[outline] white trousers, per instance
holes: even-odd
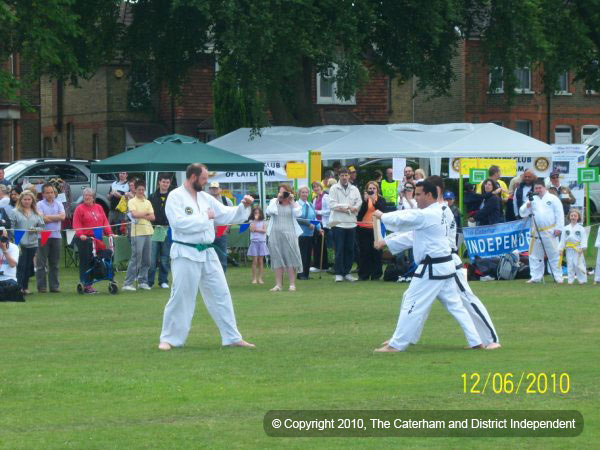
[[[499,343],[499,338],[490,316],[485,306],[473,292],[468,283],[467,278],[463,270],[458,268],[456,273],[458,280],[454,280],[457,284],[460,298],[464,307],[469,314],[472,320],[476,330],[484,346],[486,346],[492,343]],[[415,335],[415,339],[410,343],[415,344],[420,338],[428,313],[422,317],[418,331]]]
[[[436,296],[462,328],[469,346],[471,347],[483,344],[474,326],[473,321],[464,307],[459,296],[454,278],[442,280],[431,280],[426,273],[423,278],[413,277],[408,289],[404,294],[397,326],[389,345],[399,350],[405,350],[411,342],[415,341],[422,328],[422,321],[426,318]]]
[[[543,231],[541,234],[541,239],[536,237],[531,254],[529,256],[529,262],[531,279],[535,281],[541,281],[543,278],[545,270],[544,259],[544,248],[548,258],[548,263],[551,267],[556,281],[562,281],[562,268],[558,268],[559,256],[557,241],[552,231]]]
[[[583,283],[587,282],[587,272],[584,255],[571,248],[566,248],[565,253],[566,253],[568,276],[568,282],[572,283],[576,277],[579,283]]]
[[[186,340],[190,330],[196,302],[196,297],[199,290],[208,311],[220,332],[223,346],[241,341],[242,337],[237,328],[231,296],[222,267],[218,259],[211,259],[207,253],[207,262],[198,262],[182,257],[172,259],[171,264],[173,280],[170,298],[165,308],[160,342],[166,342],[176,347],[183,346]],[[205,252],[214,252],[214,249],[209,249]]]
[[[598,248],[597,254],[597,258],[594,275],[594,281],[596,282],[600,282],[600,248]]]

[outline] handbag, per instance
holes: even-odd
[[[126,213],[128,208],[126,196],[122,195],[115,209],[119,212],[124,213]]]

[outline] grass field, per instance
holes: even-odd
[[[298,292],[269,293],[274,277],[268,272],[265,286],[251,285],[249,268],[231,268],[228,273],[240,331],[257,349],[222,349],[216,328],[199,300],[191,333],[185,348],[164,353],[157,350],[162,314],[169,291],[158,289],[108,296],[106,282],[100,284],[101,295],[81,297],[75,293],[76,271],[62,270],[63,294],[32,294],[24,304],[0,304],[1,355],[0,364],[0,446],[7,448],[278,448],[384,448],[388,447],[513,448],[595,448],[600,443],[598,360],[600,286],[526,285],[524,281],[473,283],[473,288],[489,308],[504,347],[497,351],[465,351],[463,333],[438,302],[434,306],[419,344],[400,354],[374,355],[371,351],[393,333],[405,284],[374,282],[334,284],[330,275],[298,283]],[[461,440],[442,438],[271,438],[263,430],[263,414],[273,409],[577,409],[586,420],[585,431],[577,438],[473,438]],[[570,394],[463,394],[462,373],[568,372],[571,380]]]

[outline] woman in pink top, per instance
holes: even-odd
[[[92,228],[103,227],[103,233],[108,236],[112,235],[112,231],[109,225],[107,218],[101,205],[95,203],[95,190],[86,187],[83,192],[83,202],[75,210],[73,216],[73,228],[75,229],[76,241],[79,254],[79,261],[80,279],[84,287],[84,294],[94,294],[98,292],[91,286],[91,281],[86,276],[86,272],[90,269],[93,256],[92,252],[93,248],[92,239],[94,239],[94,234]]]

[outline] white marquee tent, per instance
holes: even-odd
[[[381,158],[404,157],[431,158],[431,172],[439,174],[441,166],[441,158],[468,157],[528,157],[543,156],[551,158],[552,150],[550,145],[507,128],[491,123],[474,124],[466,123],[436,125],[408,124],[333,126],[324,126],[308,128],[282,126],[260,129],[260,135],[251,138],[251,128],[242,128],[211,141],[211,145],[254,159],[265,162],[277,160],[298,161],[307,161],[309,150],[320,151],[324,160],[359,158]]]

